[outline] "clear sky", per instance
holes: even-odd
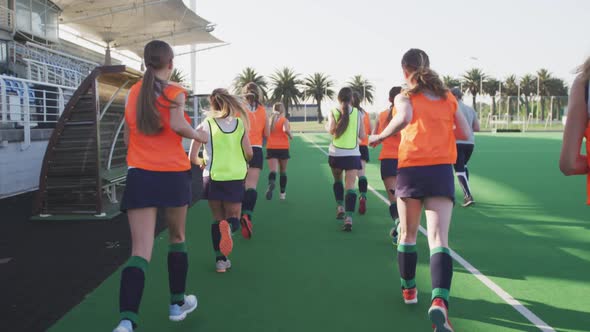
[[[216,87],[228,87],[237,73],[249,65],[265,75],[270,75],[276,68],[290,66],[303,75],[315,72],[323,72],[331,75],[339,88],[354,74],[363,74],[377,86],[377,99],[373,112],[387,105],[387,91],[391,86],[402,82],[400,63],[401,57],[406,50],[413,47],[421,48],[429,54],[432,67],[441,74],[460,75],[470,67],[480,67],[488,74],[500,79],[512,74],[521,75],[534,72],[540,68],[547,68],[556,76],[571,82],[572,70],[590,54],[589,22],[590,0],[404,0],[365,0],[361,1],[339,0],[197,0],[197,13],[218,26],[213,34],[232,45],[200,53],[197,57],[198,93],[207,93]],[[177,66],[189,73],[189,56],[177,57]]]

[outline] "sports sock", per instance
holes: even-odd
[[[171,296],[171,304],[183,305],[184,301],[186,281],[188,270],[188,258],[186,244],[182,243],[169,244],[168,263],[169,285]]]
[[[270,172],[268,178],[269,184],[274,183],[276,180],[276,174],[277,176],[276,172]]]
[[[280,191],[281,193],[285,193],[286,192],[287,180],[287,174],[285,173],[281,173],[280,176]]]
[[[417,262],[417,257],[418,259],[416,244],[398,244],[398,264],[402,289],[408,289],[415,288],[416,286],[415,278]]]
[[[471,192],[470,190],[468,178],[465,172],[457,172],[456,174],[460,184],[463,190],[465,197],[472,197]]]
[[[216,255],[216,261],[222,260],[226,261],[226,257],[221,253],[220,248],[221,234],[219,226],[219,221],[214,221],[211,225],[211,233],[213,248]]]
[[[453,273],[452,264],[452,260],[449,248],[441,247],[430,250],[430,266],[432,285],[432,300],[439,298],[443,299],[448,308],[448,304]]]
[[[469,180],[470,176],[469,171],[466,165],[465,167],[465,171],[467,180]]]
[[[257,193],[256,189],[251,188],[246,190],[242,204],[242,209],[243,213],[248,215],[251,217],[255,207],[257,199]]]
[[[236,232],[240,230],[240,226],[241,227],[239,218],[231,217],[233,218],[228,218],[227,221],[229,223],[232,234],[232,235],[236,233]]]
[[[333,185],[333,193],[334,191],[335,199],[336,201],[339,206],[343,205],[344,199],[344,187],[342,182],[338,181],[336,181]]]
[[[345,198],[345,207],[346,215],[350,217],[351,216],[352,216],[355,210],[356,203],[357,197],[355,190],[347,190],[347,192]]]
[[[136,256],[131,256],[121,275],[119,300],[120,318],[122,320],[130,320],[135,328],[138,324],[138,316],[139,308],[143,292],[145,281],[145,274],[148,264],[147,260],[142,257]]]
[[[360,176],[358,180],[358,184],[360,196],[363,198],[366,198],[366,196],[368,189],[368,182],[366,176]]]
[[[397,207],[397,203],[393,202],[395,203],[391,203],[389,207],[389,212],[392,219],[395,220],[399,218]]]

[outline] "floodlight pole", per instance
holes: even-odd
[[[196,73],[196,46],[195,44],[191,44],[190,49],[191,53],[190,57],[191,83],[191,87],[193,91],[193,93],[196,93],[196,80],[197,82]],[[190,9],[194,12],[196,13],[196,6],[197,0],[191,0],[190,5]]]

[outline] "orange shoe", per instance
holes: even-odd
[[[402,289],[402,293],[404,300],[405,304],[417,304],[418,302],[417,294],[418,294],[417,288],[413,287],[415,288],[406,289]]]
[[[244,238],[249,240],[252,236],[252,229],[253,227],[250,218],[251,217],[247,214],[243,214],[241,220],[240,218],[241,227],[241,231]]]
[[[222,220],[219,224],[220,234],[221,232],[220,249],[221,253],[225,256],[229,256],[231,253],[233,249],[233,241],[231,233],[231,228],[229,224],[226,220]]]
[[[452,325],[448,317],[448,311],[446,306],[443,300],[439,298],[435,298],[433,301],[431,306],[428,312],[429,317],[433,325],[434,332],[454,332]]]

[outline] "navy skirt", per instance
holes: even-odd
[[[150,171],[137,168],[130,168],[127,174],[126,185],[121,203],[120,210],[124,212],[130,209],[137,209],[151,207],[161,208],[172,207],[179,207],[189,205],[192,199],[192,179],[190,170],[178,172],[168,172]]]
[[[256,168],[262,170],[263,168],[264,159],[263,154],[263,149],[260,147],[252,147],[253,151],[253,156],[249,163],[249,167],[252,168]]]
[[[203,177],[203,199],[213,201],[223,201],[227,202],[238,203],[242,202],[244,196],[245,190],[245,185],[244,180],[228,181],[217,181],[213,180],[209,177]]]
[[[331,168],[346,170],[361,170],[362,166],[360,156],[340,156],[342,157],[329,156],[329,164]]]
[[[271,159],[286,160],[290,159],[290,156],[289,149],[267,149],[267,154],[266,159]]]
[[[382,180],[389,177],[396,177],[398,173],[398,159],[385,159],[381,160],[381,176]]]
[[[363,160],[368,163],[369,161],[370,163],[370,155],[369,151],[368,146],[364,146],[362,145],[358,147],[361,154],[361,160]]]
[[[454,202],[455,198],[455,188],[453,166],[449,164],[446,165],[421,166],[401,168],[398,171],[396,185],[396,196],[402,198],[424,199],[430,197],[447,197]]]

